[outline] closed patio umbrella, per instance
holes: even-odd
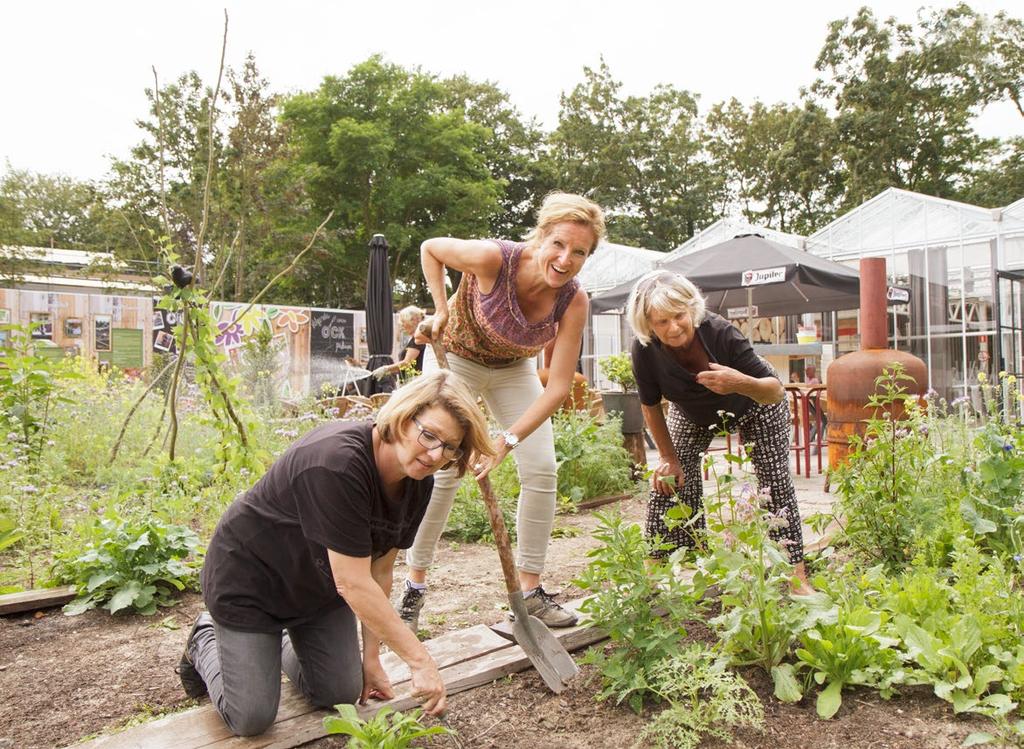
[[[383,234],[375,234],[370,243],[370,255],[368,268],[365,311],[366,315],[366,332],[369,355],[367,367],[371,372],[374,368],[394,363],[391,354],[394,336],[392,290],[388,261],[388,244]],[[366,395],[382,392],[392,392],[396,383],[391,375],[379,381],[374,378],[369,378]]]

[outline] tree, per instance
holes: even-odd
[[[992,207],[1003,207],[1024,197],[1024,138],[1018,136],[1003,143],[999,153],[991,162],[976,173],[964,194],[964,200],[978,205]]]
[[[132,228],[134,243],[118,249],[129,256],[136,253],[153,257],[158,256],[159,237],[167,235],[185,258],[196,257],[196,247],[203,210],[204,185],[209,155],[209,110],[213,93],[194,71],[181,75],[175,82],[156,89],[146,89],[145,94],[150,103],[149,117],[135,122],[144,134],[143,140],[130,150],[130,158],[113,160],[105,188],[112,206],[121,212],[127,225]],[[216,182],[211,185],[211,217],[203,254],[214,255],[218,248],[229,246],[232,233],[231,226],[222,213],[222,195]],[[214,129],[214,173],[223,170],[223,136]]]
[[[939,44],[926,23],[921,31],[890,18],[880,23],[866,7],[853,18],[833,22],[816,64],[817,70],[830,73],[830,80],[818,79],[811,90],[835,106],[840,158],[844,162],[846,189],[844,207],[856,206],[891,185],[942,197],[956,197],[970,172],[988,157],[996,143],[978,136],[970,125],[986,99],[979,88],[959,75],[964,58],[959,47]]]
[[[112,220],[100,192],[94,184],[61,175],[43,175],[8,167],[8,171],[0,180],[0,244],[66,248],[98,252],[110,250],[106,232],[108,223]]]
[[[670,249],[691,236],[698,225],[710,222],[714,217],[713,205],[724,189],[724,179],[716,173],[697,137],[697,103],[694,94],[665,85],[658,86],[648,97],[622,96],[621,86],[602,59],[599,69],[584,68],[584,81],[562,97],[559,124],[551,139],[553,157],[561,183],[567,188],[586,194],[608,210],[609,237],[616,241],[658,249]]]
[[[728,180],[731,195],[749,221],[761,223],[781,231],[804,233],[812,231],[834,215],[837,199],[841,194],[841,176],[835,153],[835,131],[832,121],[820,107],[808,101],[802,106],[779,104],[769,107],[757,101],[747,110],[736,99],[713,106],[705,121],[708,148],[719,168]]]
[[[419,266],[419,243],[433,235],[486,236],[491,221],[500,208],[503,184],[489,172],[485,155],[492,135],[488,128],[471,120],[462,109],[450,109],[451,92],[434,77],[417,70],[406,70],[375,56],[352,68],[344,78],[326,77],[316,91],[297,94],[284,101],[282,118],[288,127],[293,169],[301,173],[314,215],[335,211],[325,244],[328,249],[317,256],[301,280],[308,291],[307,301],[334,306],[362,306],[367,263],[367,244],[374,233],[384,233],[391,247],[392,277],[403,297],[426,299]]]
[[[442,82],[446,95],[445,108],[462,110],[468,120],[486,127],[490,131],[482,154],[491,175],[502,182],[502,193],[499,199],[499,208],[491,220],[490,235],[494,237],[519,238],[532,228],[535,211],[546,194],[560,186],[547,154],[546,136],[534,118],[524,122],[521,114],[509,101],[506,93],[490,82],[478,83],[461,74]]]

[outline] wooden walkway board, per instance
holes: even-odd
[[[257,737],[234,737],[210,704],[164,717],[108,736],[102,736],[78,745],[79,749],[288,749],[324,736],[322,721],[328,711],[314,708],[289,682],[282,684],[281,703],[275,723],[266,733]],[[476,687],[530,667],[530,661],[521,649],[483,624],[426,641],[425,646],[437,661],[449,695]],[[400,710],[408,710],[420,704],[410,694],[409,672],[404,663],[391,653],[381,659],[395,688],[396,697],[386,703],[376,702],[357,708],[363,717],[370,718],[384,705]],[[574,650],[604,639],[604,633],[583,625],[555,632],[568,650]],[[580,602],[574,601],[566,605],[575,610]]]
[[[57,588],[37,589],[15,593],[0,595],[0,615],[16,614],[50,607],[61,606],[75,598],[75,586],[62,586]]]
[[[164,717],[108,736],[102,736],[78,745],[79,749],[198,749],[209,747],[220,749],[235,748],[293,747],[323,736],[322,718],[329,712],[315,708],[289,683],[282,684],[281,703],[274,726],[261,736],[245,738],[233,736],[210,704]],[[529,668],[530,662],[521,649],[482,624],[470,628],[450,633],[426,642],[425,646],[438,663],[450,695],[483,684],[502,676]],[[410,696],[409,671],[403,662],[391,653],[381,659],[395,688],[396,698],[385,703],[375,702],[357,709],[366,717],[370,717],[385,704],[399,710],[406,710],[420,704]],[[568,643],[589,642],[597,633],[584,634],[587,628],[577,627],[557,633],[568,638]]]

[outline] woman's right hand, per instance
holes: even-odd
[[[683,472],[678,459],[674,457],[668,458],[661,457],[655,468],[651,480],[651,485],[654,492],[666,496],[672,496],[682,489],[683,481]]]
[[[442,334],[448,323],[449,319],[449,314],[447,310],[438,310],[433,316],[430,333],[432,342],[440,342],[442,339]]]
[[[446,694],[444,682],[435,663],[431,660],[428,665],[411,669],[412,697],[419,699],[424,710],[427,714],[435,716],[443,714],[446,708]]]

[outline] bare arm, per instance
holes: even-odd
[[[659,460],[651,479],[652,489],[659,494],[671,496],[682,487],[683,473],[673,444],[671,440],[661,405],[657,404],[652,406],[642,405],[642,410],[645,422],[656,444],[659,454]],[[669,476],[674,477],[675,482],[673,486],[663,480]]]
[[[781,382],[777,378],[770,376],[759,378],[752,377],[732,368],[711,362],[710,370],[698,373],[696,381],[718,395],[737,394],[744,395],[761,404],[767,404],[778,403],[784,398],[785,392]]]
[[[435,338],[442,332],[447,323],[449,315],[444,279],[444,271],[446,267],[462,272],[473,273],[485,287],[491,287],[500,270],[502,261],[500,248],[494,242],[483,240],[465,240],[447,237],[439,237],[426,240],[421,244],[421,265],[435,308],[432,331]]]
[[[445,707],[445,688],[435,663],[425,648],[401,620],[389,601],[393,565],[397,550],[393,550],[374,562],[368,557],[351,557],[328,550],[328,556],[337,591],[345,600],[362,623],[364,640],[364,675],[370,675],[372,687],[364,687],[364,697],[371,691],[381,692],[379,674],[383,673],[379,661],[379,647],[381,642],[387,645],[408,664],[412,673],[413,696],[422,697],[424,710],[433,716],[442,713]]]

